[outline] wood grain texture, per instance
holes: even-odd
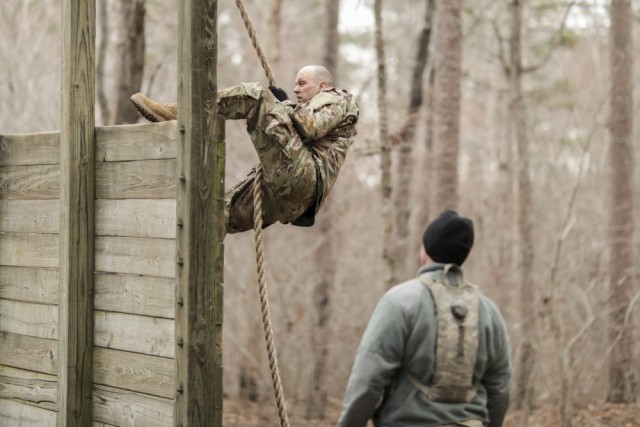
[[[177,159],[177,144],[178,138],[176,121],[169,122],[112,126],[96,128],[96,161],[102,162],[160,159]]]
[[[59,164],[60,132],[43,132],[41,133],[36,133],[13,135],[0,135],[0,166],[15,165],[48,165]]]
[[[30,165],[28,166],[6,166],[0,167],[0,199],[15,199],[30,200],[37,199],[41,200],[46,199],[58,199],[60,196],[60,165]]]
[[[0,424],[4,427],[50,427],[56,424],[56,412],[30,405],[14,400],[0,399]]]
[[[126,200],[96,200],[96,235],[105,236],[148,237],[174,239],[176,234],[176,204],[175,199],[130,199]]]
[[[0,332],[0,347],[2,350],[2,364],[18,368],[49,374],[57,374],[57,353],[58,349],[56,340],[46,339],[4,332]]]
[[[176,159],[165,159],[163,160],[151,160],[124,162],[101,162],[96,164],[96,198],[101,199],[176,199]]]
[[[49,305],[28,303],[16,301],[0,300],[0,329],[1,331],[41,338],[54,339],[58,337],[58,307]]]
[[[99,347],[172,358],[174,357],[174,328],[173,321],[169,319],[157,318],[119,313],[113,313],[95,310],[95,345]]]
[[[0,266],[0,267],[0,299],[40,303],[45,304],[56,305],[58,300],[59,272],[54,269]]]
[[[0,231],[7,232],[38,233],[53,233],[57,234],[59,231],[59,200],[14,200],[6,199],[0,201]]]
[[[0,365],[0,399],[12,399],[38,407],[54,411],[56,410],[57,387],[57,380],[56,376]]]
[[[174,359],[100,348],[96,348],[94,356],[94,380],[95,384],[105,385],[136,392],[172,399],[174,395]]]
[[[52,234],[11,233],[10,233],[0,233],[0,265],[9,266],[38,267],[44,267],[57,268],[59,261],[59,244],[58,235]]]
[[[175,310],[175,282],[174,278],[150,277],[128,274],[95,273],[95,308],[99,310],[168,318],[173,319]]]
[[[95,245],[95,270],[99,272],[127,273],[174,278],[175,274],[175,241],[170,239],[135,238],[127,237],[96,237]]]
[[[217,116],[217,0],[185,0],[180,3],[178,62],[180,66],[178,127],[180,131],[179,174],[177,220],[180,224],[176,238],[178,259],[175,331],[177,342],[183,344],[176,347],[176,360],[177,390],[175,406],[176,422],[185,426],[222,425],[221,334],[222,284],[223,253],[217,250],[224,237],[225,229],[223,208],[224,180],[224,121]]]
[[[58,408],[56,423],[58,427],[91,425],[92,417],[93,286],[94,256],[95,148],[95,30],[96,0],[62,0],[62,87],[60,149],[60,283],[59,317]]]
[[[172,400],[122,390],[104,386],[96,385],[94,389],[93,412],[95,421],[119,426],[162,427],[173,426],[173,404]]]

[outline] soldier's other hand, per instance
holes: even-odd
[[[278,87],[274,86],[269,86],[270,91],[271,91],[276,98],[281,102],[289,99],[289,98],[286,92],[282,89]]]

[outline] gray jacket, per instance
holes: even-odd
[[[479,341],[477,358],[474,373],[474,383],[478,384],[477,396],[469,403],[448,403],[431,401],[401,373],[404,369],[427,385],[434,371],[436,332],[436,319],[433,300],[430,292],[417,278],[391,288],[379,302],[372,315],[357,352],[345,395],[343,411],[339,423],[339,427],[364,427],[370,418],[377,427],[436,426],[468,420],[480,420],[491,427],[501,427],[509,404],[511,369],[510,345],[505,323],[496,305],[480,292],[479,303]],[[417,275],[428,274],[442,277],[444,265],[435,263],[422,267]]]

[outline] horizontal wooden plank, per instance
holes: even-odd
[[[5,232],[38,233],[59,233],[59,200],[15,200],[7,199],[0,201],[0,231]]]
[[[98,199],[95,206],[96,222],[96,235],[111,236],[145,237],[162,238],[176,238],[176,199],[132,199],[120,200]]]
[[[0,365],[0,398],[5,399],[13,399],[42,408],[52,410],[56,410],[57,395],[57,378],[56,376]]]
[[[52,269],[21,267],[0,266],[0,299],[15,300],[27,302],[33,302],[54,305],[58,303],[59,273],[57,269]]]
[[[96,348],[94,352],[94,383],[157,396],[172,399],[175,393],[174,384],[174,360],[172,359],[141,354],[100,348]]]
[[[93,392],[93,417],[95,421],[120,426],[155,427],[173,426],[173,400],[137,393],[124,391],[110,387],[96,385]]]
[[[59,239],[57,234],[19,233],[0,233],[0,265],[9,266],[36,267],[41,267],[58,268],[59,260]]]
[[[174,278],[175,274],[176,257],[175,252],[175,241],[171,239],[162,239],[102,236],[95,239],[95,270],[99,272],[127,273]]]
[[[49,339],[57,339],[58,328],[58,307],[50,305],[29,303],[17,301],[4,300],[0,300],[0,331]]]
[[[8,135],[0,135],[0,166],[13,165],[59,164],[59,138],[60,132],[47,132],[26,134]]]
[[[96,199],[176,199],[176,159],[167,159],[165,160],[154,160],[123,162],[96,162]]]
[[[0,347],[2,350],[2,364],[9,366],[49,374],[57,374],[57,340],[46,339],[4,332],[0,332]]]
[[[174,318],[175,310],[175,280],[172,278],[152,277],[127,274],[95,273],[95,308],[99,310],[168,318]]]
[[[96,161],[122,161],[152,159],[160,159],[177,158],[177,124],[173,121],[167,122],[112,126],[96,128]]]
[[[127,199],[131,198],[146,199],[176,199],[176,160],[172,159],[124,162],[96,162],[96,199]],[[39,200],[51,200],[59,198],[60,190],[60,170],[59,165],[36,165],[32,166],[6,166],[0,167],[0,199]]]
[[[20,199],[25,200],[37,199],[41,200],[46,199],[58,199],[60,194],[60,170],[59,165],[35,165],[33,166],[6,166],[0,167],[0,199]]]
[[[119,313],[112,313],[95,310],[94,315],[94,344],[98,347],[127,351],[170,358],[174,357],[174,320]]]
[[[56,412],[19,402],[14,400],[0,399],[0,425],[4,427],[50,427],[56,425]]]

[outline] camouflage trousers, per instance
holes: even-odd
[[[218,114],[230,120],[245,119],[248,131],[263,170],[262,202],[263,226],[268,226],[276,222],[289,223],[303,214],[316,199],[317,191],[317,179],[315,162],[309,149],[304,145],[291,120],[285,106],[278,102],[269,89],[260,83],[244,83],[218,92]],[[246,178],[225,193],[225,210],[227,225],[227,233],[236,233],[252,229],[254,224],[253,217],[254,212],[253,189],[255,178],[255,169]]]

